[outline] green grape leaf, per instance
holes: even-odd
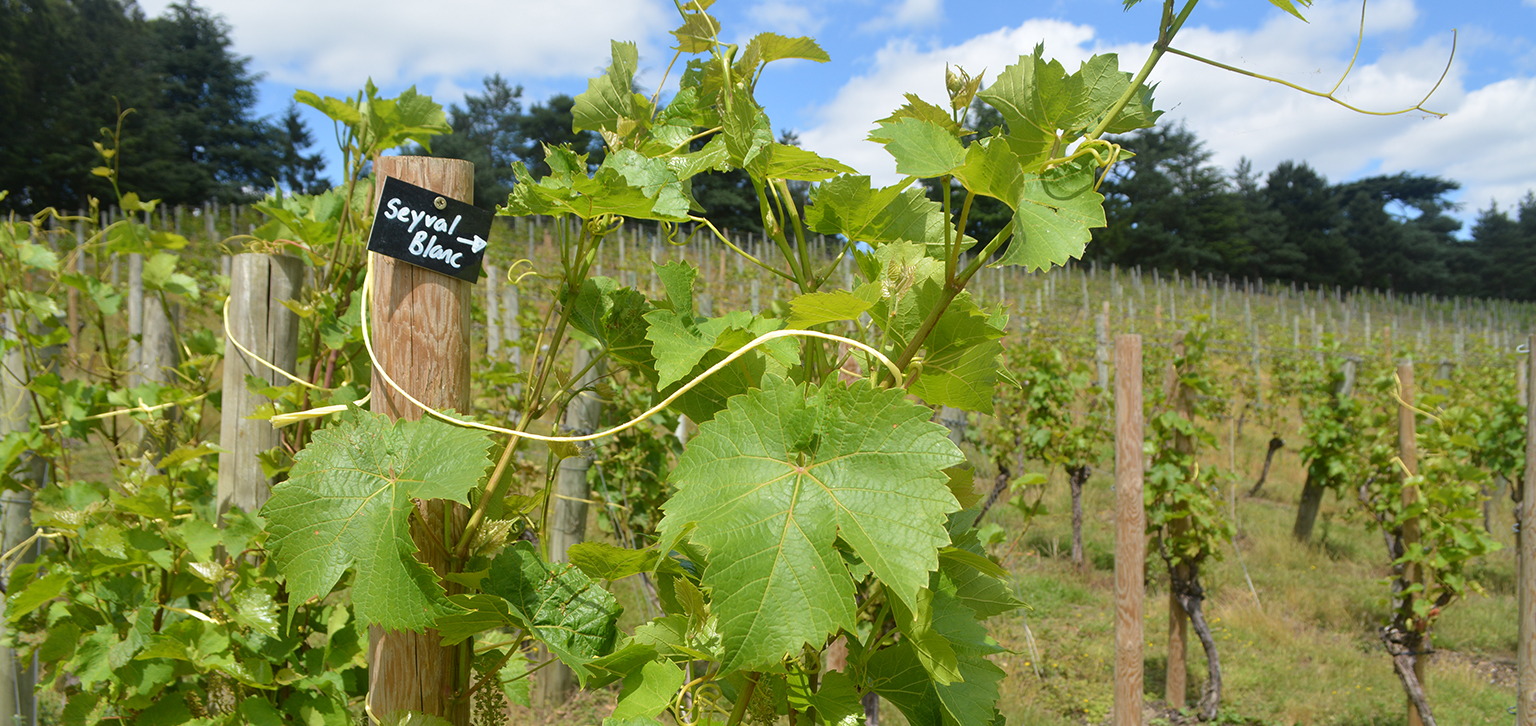
[[[589,79],[587,90],[576,97],[572,108],[573,130],[579,132],[584,130],[618,132],[620,119],[634,118],[633,80],[638,66],[638,48],[633,42],[611,41],[612,60],[608,68],[602,76]]]
[[[1272,5],[1283,10],[1297,18],[1305,22],[1306,20],[1296,8],[1292,0],[1268,0]],[[1310,7],[1312,0],[1294,0],[1299,3],[1304,7]]]
[[[585,683],[591,672],[586,666],[590,661],[613,651],[618,636],[617,617],[622,610],[612,595],[572,565],[545,562],[531,543],[519,542],[505,550],[493,561],[484,585],[485,592],[507,601],[518,624],[539,640]]]
[[[947,684],[936,684],[924,667],[912,644],[906,640],[870,655],[867,673],[875,691],[902,711],[910,723],[935,723],[982,724],[994,722],[999,683],[1004,672],[985,657],[1001,650],[987,638],[985,626],[974,619],[970,610],[942,593],[936,593],[933,599],[932,631],[944,638],[956,656],[961,679]]]
[[[975,132],[960,126],[947,111],[908,92],[905,96],[907,103],[900,107],[888,117],[877,122],[881,124],[893,123],[903,119],[913,119],[938,126],[952,136],[958,138]]]
[[[924,343],[921,364],[917,376],[908,387],[908,391],[931,405],[942,405],[990,414],[998,375],[998,358],[1002,351],[1000,341],[1005,331],[992,326],[988,316],[978,310],[970,300],[957,298],[943,314]]]
[[[468,492],[477,486],[489,467],[489,438],[486,433],[429,419],[391,423],[385,416],[352,407],[338,425],[316,431],[311,443],[297,455],[289,479],[274,486],[263,508],[275,561],[286,577],[290,596],[299,602],[326,595],[349,567],[357,570],[352,590],[358,621],[394,629],[423,630],[436,618],[454,611],[432,571],[414,558],[416,548],[409,533],[409,516],[416,499],[440,499],[468,505]]]
[[[974,481],[974,470],[967,464],[946,469],[945,473],[949,478],[948,485],[952,493],[956,498],[962,509],[969,509],[981,500],[981,495],[975,490]]]
[[[711,420],[718,411],[724,408],[729,398],[757,387],[764,373],[785,375],[790,367],[798,364],[798,348],[793,340],[779,339],[767,343],[745,354],[700,383],[675,401],[672,407],[698,424]],[[684,380],[691,380],[759,336],[778,329],[782,321],[778,319],[755,317],[744,311],[734,311],[721,317],[699,321],[698,328],[703,340],[714,342],[699,359],[696,365],[673,386],[662,387],[662,393],[668,395]]]
[[[883,144],[897,162],[897,172],[922,178],[938,177],[951,173],[966,161],[966,151],[954,134],[945,126],[910,116],[882,122],[869,136],[869,140]]]
[[[818,688],[812,689],[808,676],[798,671],[787,676],[787,701],[794,709],[803,713],[815,709],[817,723],[838,726],[864,723],[864,711],[859,691],[847,673],[839,671],[822,672]]]
[[[686,216],[689,206],[681,181],[662,159],[648,158],[631,149],[619,149],[606,156],[596,179],[607,180],[606,170],[612,170],[620,176],[627,187],[639,190],[645,199],[653,201],[649,211],[658,218],[674,219]]]
[[[684,673],[677,665],[665,660],[652,660],[625,677],[617,703],[611,715],[615,720],[639,717],[655,717],[668,705],[685,682]]]
[[[892,604],[896,623],[905,640],[912,645],[913,651],[936,684],[945,685],[962,679],[959,669],[956,653],[947,639],[934,628],[934,592],[926,589],[919,591],[914,607],[909,609],[905,603],[897,601]]]
[[[938,591],[954,598],[974,612],[976,618],[983,619],[1014,610],[1023,605],[1013,594],[1006,583],[994,571],[1000,568],[984,556],[953,548],[947,548],[940,553],[940,577],[938,583]]]
[[[785,324],[786,329],[807,329],[813,326],[831,322],[858,319],[860,315],[870,309],[872,303],[846,291],[838,291],[826,293],[816,292],[802,295],[790,301],[791,313]]]
[[[622,287],[618,281],[605,277],[592,277],[585,280],[572,308],[570,324],[581,332],[597,340],[618,362],[629,365],[648,366],[651,362],[651,344],[645,337],[647,325],[643,317],[651,308],[644,295],[633,289]]]
[[[937,548],[948,543],[944,515],[958,508],[942,470],[963,460],[926,408],[906,401],[904,392],[830,383],[820,387],[799,386],[766,376],[762,388],[731,399],[727,408],[699,430],[671,475],[678,492],[667,504],[660,528],[664,539],[690,524],[696,525],[690,539],[709,548],[710,560],[702,581],[715,593],[712,605],[726,649],[724,669],[766,667],[840,629],[853,630],[853,589],[845,563],[833,544],[839,537],[882,579],[891,594],[912,601],[937,566]]]
[[[1018,63],[1008,66],[996,78],[991,86],[977,94],[978,98],[995,108],[1005,120],[1008,130],[1004,138],[1025,166],[1032,168],[1049,157],[1054,149],[1063,143],[1056,133],[1077,128],[1085,111],[1080,102],[1081,78],[1067,74],[1060,62],[1043,58],[1043,47],[1037,45],[1033,56],[1021,56]]]
[[[680,575],[685,571],[674,559],[662,555],[658,550],[650,548],[636,550],[617,547],[603,542],[588,541],[572,545],[567,551],[568,560],[591,578],[613,581],[641,573],[665,571]]]
[[[1081,160],[1037,174],[1022,171],[1017,157],[1008,145],[996,139],[985,139],[972,144],[967,150],[966,162],[954,175],[970,191],[1000,199],[1016,212],[1010,223],[1013,239],[997,265],[1013,264],[1043,270],[1081,256],[1091,235],[1088,228],[1106,226],[1102,195],[1095,190],[1094,166],[1091,161]]]
[[[693,287],[699,271],[686,261],[672,261],[653,266],[658,279],[661,283],[671,310],[680,314],[692,315],[694,311]]]
[[[785,59],[803,59],[823,63],[828,62],[830,58],[814,39],[807,37],[798,37],[792,38],[769,32],[763,32],[754,37],[748,44],[747,54],[754,54],[764,63]]]
[[[455,645],[479,633],[502,627],[520,627],[520,623],[511,612],[510,605],[502,598],[481,593],[452,595],[449,599],[459,610],[438,618],[433,626],[438,632],[443,646]],[[489,575],[488,570],[482,577]]]
[[[937,249],[943,246],[946,224],[941,204],[927,198],[921,190],[902,185],[873,189],[867,176],[844,175],[824,182],[813,191],[812,202],[806,209],[806,224],[819,233],[830,235],[843,235],[851,241],[861,241],[876,247],[895,241],[911,241],[925,244]],[[962,246],[967,248],[973,239]]]
[[[72,580],[72,573],[65,570],[58,570],[29,582],[24,589],[6,595],[7,602],[5,615],[13,624],[39,607],[60,595]]]
[[[734,166],[760,176],[765,174],[774,141],[768,117],[765,112],[748,98],[739,96],[731,110],[722,117],[722,135],[729,160]]]
[[[657,388],[665,388],[684,378],[713,347],[714,339],[707,339],[694,322],[691,310],[681,313],[669,310],[654,310],[643,316],[648,325],[646,336],[651,343],[658,377]]]
[[[531,686],[531,679],[527,677],[528,657],[526,652],[518,650],[510,655],[498,671],[498,679],[500,683],[500,690],[509,703],[525,706],[530,706]],[[476,657],[494,655],[500,652],[494,650]]]
[[[1133,78],[1132,73],[1120,71],[1118,65],[1118,56],[1112,53],[1093,56],[1083,63],[1077,75],[1081,78],[1081,94],[1091,113],[1082,121],[1085,129],[1096,127],[1103,117],[1128,88]],[[1118,134],[1153,126],[1162,113],[1152,109],[1151,89],[1143,84],[1131,97],[1127,104],[1105,128],[1105,133]]]
[[[649,662],[655,660],[660,656],[654,646],[629,639],[623,645],[613,652],[588,662],[587,667],[591,673],[585,687],[594,690],[623,679]]]
[[[854,170],[838,161],[826,158],[800,147],[782,144],[775,142],[769,148],[769,160],[763,175],[767,178],[819,182],[841,174],[853,174]]]
[[[712,47],[720,31],[720,22],[705,12],[686,12],[684,16],[684,22],[680,27],[670,32],[678,41],[677,50],[683,53],[691,54],[708,52]]]
[[[1050,170],[1040,176],[1026,175],[1013,222],[1013,241],[998,265],[1016,264],[1035,269],[1047,270],[1053,265],[1065,265],[1070,258],[1080,258],[1091,236],[1089,227],[1102,227],[1106,225],[1103,203],[1104,197],[1094,189],[1095,179],[1090,163],[1078,163]]]

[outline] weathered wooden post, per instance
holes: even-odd
[[[1536,372],[1536,334],[1528,337],[1527,358],[1523,375],[1527,423],[1526,462],[1522,481],[1515,483],[1511,492],[1516,504],[1516,541],[1519,591],[1518,600],[1519,613],[1517,651],[1517,711],[1516,726],[1536,726],[1536,538],[1524,533],[1524,527],[1536,522],[1536,497],[1525,497],[1525,489],[1536,480],[1536,402],[1531,401],[1530,392],[1536,388],[1527,384]]]
[[[142,306],[141,341],[135,366],[136,383],[153,382],[163,384],[171,383],[175,377],[173,370],[182,359],[175,323],[180,314],[175,306],[167,307],[161,294],[155,293],[144,297]],[[167,427],[177,418],[177,410],[173,408],[165,411],[159,424],[141,429],[140,450],[156,461],[168,451],[169,443]]]
[[[1102,310],[1095,318],[1095,357],[1098,386],[1101,391],[1107,390],[1109,385],[1109,319],[1110,303],[1106,300],[1102,305]]]
[[[144,300],[144,294],[142,278],[143,256],[137,253],[129,255],[128,268],[128,283],[129,289],[126,310],[129,341],[126,362],[129,370],[128,383],[130,387],[138,385],[141,381],[138,376],[140,358]]]
[[[1116,337],[1115,382],[1116,450],[1116,503],[1115,616],[1114,726],[1139,726],[1142,722],[1143,690],[1143,614],[1146,543],[1143,493],[1143,451],[1142,360],[1140,335],[1122,335]]]
[[[424,412],[391,388],[378,373],[382,368],[400,387],[429,407],[463,411],[469,408],[471,309],[471,283],[371,252],[373,267],[373,289],[370,313],[378,366],[373,373],[371,409],[394,419],[418,420]],[[444,647],[433,628],[421,633],[384,630],[374,625],[369,637],[369,688],[372,713],[382,715],[406,709],[444,718],[456,726],[468,726],[471,703],[450,700],[470,675],[457,647]],[[395,177],[469,204],[473,198],[473,164],[465,161],[415,156],[381,156],[376,169],[379,179],[376,194],[382,194],[384,177]],[[436,500],[417,503],[427,523],[451,520],[455,531],[464,528],[469,514],[464,507]],[[417,538],[418,557],[440,574],[446,571],[447,555],[426,537]]]
[[[555,497],[551,504],[550,526],[547,534],[548,558],[551,563],[568,562],[568,548],[584,541],[591,493],[587,477],[593,461],[585,454],[562,459],[559,465]],[[565,435],[583,435],[598,430],[602,403],[593,391],[584,391],[570,401],[565,410],[563,431]],[[558,663],[543,670],[539,675],[540,700],[547,705],[556,706],[567,700],[575,686],[574,674],[566,665]],[[604,361],[600,360],[578,379],[577,390],[589,387],[604,375]],[[577,345],[572,374],[579,373],[591,363],[590,352]]]
[[[486,356],[489,361],[496,361],[501,359],[502,332],[500,320],[500,278],[501,270],[487,263],[484,267],[487,278],[487,286],[485,294],[486,326]]]
[[[248,389],[247,376],[254,376],[274,386],[285,385],[288,381],[236,348],[236,342],[259,357],[288,372],[296,368],[299,324],[297,315],[281,303],[300,298],[305,269],[301,259],[289,256],[249,253],[232,256],[228,320],[233,339],[226,340],[223,382],[217,500],[220,518],[232,508],[255,513],[270,495],[270,481],[263,472],[258,455],[281,444],[279,433],[268,421],[247,419],[258,407],[272,403],[269,399]]]
[[[25,664],[18,661],[14,650],[0,646],[0,718],[21,726],[30,726],[36,723],[36,662]],[[15,432],[26,432],[30,427],[30,406],[25,400],[29,393],[26,387],[31,380],[23,348],[16,345],[0,357],[0,420],[0,435]],[[0,498],[0,545],[6,553],[21,543],[34,532],[30,518],[33,492],[23,489]],[[11,341],[19,339],[19,315],[11,312],[0,313],[0,335]],[[42,485],[47,474],[44,460],[33,458],[30,470],[35,485]],[[30,548],[18,556],[21,563],[30,562],[35,558],[36,548]],[[5,602],[0,597],[0,623],[4,622]],[[6,576],[0,579],[0,584],[9,584]]]
[[[941,406],[938,417],[939,423],[946,427],[950,441],[958,447],[963,443],[965,430],[967,426],[967,416],[965,411],[951,406]]]

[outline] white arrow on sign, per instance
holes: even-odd
[[[473,252],[478,254],[487,246],[488,242],[477,234],[472,239],[468,239],[458,236],[457,241],[463,244],[471,246]]]

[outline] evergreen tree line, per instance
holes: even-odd
[[[1429,294],[1536,300],[1536,197],[1528,194],[1512,213],[1493,204],[1481,212],[1466,239],[1458,236],[1463,223],[1448,214],[1456,208],[1446,197],[1460,185],[1445,178],[1402,173],[1333,184],[1304,162],[1284,161],[1262,177],[1245,159],[1229,174],[1209,162],[1212,155],[1192,132],[1180,126],[1158,126],[1120,140],[1136,156],[1116,166],[1099,187],[1106,197],[1107,227],[1095,230],[1086,258],[1104,263],[1245,278]]]
[[[119,110],[134,110],[124,119],[121,149],[121,190],[173,204],[249,201],[271,190],[275,182],[292,191],[311,192],[329,188],[320,154],[305,152],[314,139],[293,105],[278,121],[254,117],[257,78],[248,69],[249,59],[232,53],[228,24],[191,0],[170,6],[161,17],[148,19],[132,0],[0,0],[0,188],[10,192],[0,209],[26,212],[49,206],[72,210],[86,205],[86,197],[112,198],[111,185],[90,170],[104,164],[92,142],[110,143],[102,131],[115,128]]]

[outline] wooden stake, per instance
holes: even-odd
[[[587,476],[593,461],[584,454],[560,460],[554,501],[550,503],[550,518],[547,533],[548,559],[551,563],[568,562],[567,550],[571,546],[585,541],[589,503],[591,494]],[[595,393],[588,391],[570,400],[565,409],[563,431],[576,434],[590,433],[598,429],[602,405]],[[549,706],[558,706],[567,700],[576,686],[575,674],[561,662],[540,672],[538,676],[539,700]],[[578,380],[577,389],[591,386],[605,374],[604,361],[600,360]],[[587,367],[591,359],[588,351],[578,345],[572,365],[572,375]]]
[[[226,341],[223,383],[217,504],[220,520],[232,507],[254,514],[269,497],[271,483],[262,470],[258,455],[281,444],[279,433],[268,421],[247,419],[262,405],[271,405],[271,399],[251,391],[246,384],[247,376],[254,376],[276,387],[289,384],[286,379],[242,353],[230,340]],[[299,323],[297,315],[281,303],[286,300],[297,300],[301,294],[305,267],[298,257],[249,253],[232,257],[228,324],[235,340],[271,364],[291,372],[296,368]]]
[[[403,389],[433,408],[466,411],[469,407],[471,304],[472,284],[371,252],[374,268],[373,297],[370,311],[379,366]],[[436,630],[429,629],[422,633],[388,631],[375,626],[370,629],[369,662],[370,705],[373,713],[381,716],[405,709],[444,718],[456,726],[468,726],[471,703],[452,701],[453,695],[465,688],[470,676],[467,654],[473,646],[473,638],[457,647],[442,647]],[[415,156],[389,156],[378,159],[379,194],[385,177],[395,177],[469,204],[473,198],[473,164],[465,161]],[[418,420],[424,412],[394,391],[374,370],[371,408],[394,419]],[[417,502],[427,523],[447,522],[455,538],[468,521],[466,508],[436,500]],[[418,557],[440,574],[446,571],[447,555],[433,541],[439,538],[412,532],[419,550]],[[454,583],[445,583],[450,595],[458,591]]]
[[[13,649],[0,646],[0,718],[14,724],[29,726],[36,723],[37,701],[35,694],[36,665],[19,662]],[[16,344],[0,358],[0,434],[27,432],[30,428],[29,414],[31,410],[27,387],[31,379],[26,363],[24,349]],[[34,531],[30,517],[33,492],[23,488],[0,498],[0,545],[8,551],[21,543]],[[19,341],[18,312],[0,313],[0,335],[12,342]],[[32,464],[22,470],[29,472],[35,486],[45,485],[48,468],[44,459],[29,454]],[[34,547],[22,552],[18,558],[20,563],[32,562],[38,550]],[[0,598],[0,617],[4,616],[5,602]],[[6,627],[0,627],[0,635],[4,634]]]
[[[1403,361],[1398,364],[1397,371],[1401,389],[1401,400],[1399,406],[1399,456],[1408,476],[1418,474],[1416,436],[1416,413],[1413,408],[1414,398],[1414,374],[1412,361]],[[1409,518],[1402,526],[1402,545],[1405,551],[1420,546],[1420,527],[1417,518]],[[1422,654],[1428,647],[1427,634],[1414,650],[1419,652],[1414,655],[1414,674],[1421,688],[1425,688],[1426,659]],[[1419,499],[1418,486],[1404,486],[1401,493],[1401,501],[1405,508],[1413,506]],[[1421,565],[1409,564],[1404,577],[1410,583],[1425,583]],[[1407,710],[1407,726],[1422,726],[1423,722],[1417,706],[1409,699]]]
[[[500,294],[501,270],[487,263],[484,267],[487,277],[487,285],[485,293],[486,328],[486,356],[489,361],[496,361],[501,359],[502,330],[500,320]]]
[[[1114,726],[1140,726],[1142,722],[1143,690],[1143,622],[1146,546],[1143,494],[1143,453],[1144,431],[1142,396],[1142,360],[1140,335],[1122,335],[1116,337],[1115,380],[1116,450],[1116,488],[1115,625]]]
[[[1522,481],[1513,484],[1512,494],[1516,504],[1516,543],[1519,578],[1519,611],[1517,653],[1517,711],[1516,726],[1536,726],[1536,539],[1523,531],[1525,522],[1536,523],[1536,497],[1525,497],[1524,491],[1530,482],[1536,482],[1536,404],[1531,399],[1530,392],[1536,388],[1528,384],[1536,372],[1536,334],[1528,337],[1528,355],[1521,382],[1527,417],[1526,463]]]

